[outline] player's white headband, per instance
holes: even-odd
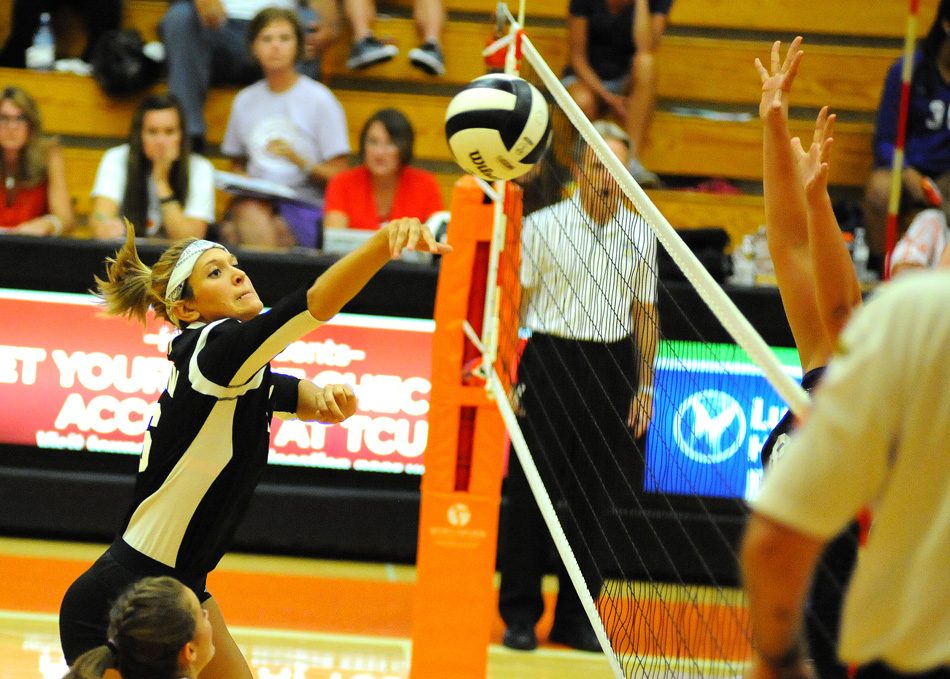
[[[192,242],[182,251],[172,271],[166,290],[166,306],[170,307],[181,298],[183,292],[188,279],[193,272],[195,266],[202,253],[212,248],[219,248],[227,252],[229,251],[218,243],[200,239]]]

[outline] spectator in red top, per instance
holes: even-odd
[[[43,133],[39,112],[35,102],[25,91],[16,87],[8,87],[0,91],[0,174],[2,178],[0,185],[0,232],[35,236],[60,235],[68,232],[73,227],[73,213],[65,175],[65,164],[62,152],[56,141]]]
[[[433,173],[410,166],[413,156],[414,132],[410,122],[403,113],[394,109],[381,109],[366,122],[361,132],[359,154],[361,164],[332,178],[326,188],[324,227],[376,230],[384,223],[401,217],[415,217],[425,222],[433,213],[444,210],[440,188]]]

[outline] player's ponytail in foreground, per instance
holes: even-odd
[[[184,585],[173,578],[165,576],[144,578],[134,584],[121,595],[112,607],[108,631],[109,643],[86,652],[75,661],[64,679],[100,679],[108,669],[116,669],[124,679],[175,679],[180,676],[179,657],[182,648],[195,638],[196,622],[187,604]]]
[[[164,252],[154,266],[150,268],[140,258],[136,248],[134,227],[126,220],[126,241],[113,257],[107,259],[106,269],[107,281],[95,276],[97,290],[93,292],[102,302],[107,314],[123,316],[146,323],[148,310],[153,309],[157,317],[178,325],[178,320],[166,307],[166,291],[171,273],[183,250],[195,239],[191,238],[175,243]],[[192,293],[187,283],[181,297],[186,300]]]

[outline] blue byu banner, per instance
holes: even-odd
[[[651,492],[751,499],[757,494],[762,472],[760,451],[770,432],[787,411],[787,407],[758,369],[737,347],[726,345],[708,346],[696,343],[676,342],[661,348],[656,367],[654,414],[647,437],[644,489]],[[798,356],[785,350],[776,350],[786,364],[792,359],[796,365]],[[796,366],[789,366],[789,372],[800,381],[802,371]],[[720,351],[731,360],[714,357]]]

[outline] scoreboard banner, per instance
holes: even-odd
[[[146,328],[123,318],[105,317],[94,296],[0,289],[0,402],[4,411],[0,423],[0,442],[52,449],[139,454],[151,410],[166,386],[171,366],[165,355],[176,330],[171,326],[150,316]],[[290,345],[270,363],[273,370],[312,380],[317,384],[344,383],[352,386],[360,402],[357,414],[338,426],[274,419],[271,430],[270,462],[277,464],[383,472],[422,474],[427,440],[433,321],[339,314],[333,320]]]

